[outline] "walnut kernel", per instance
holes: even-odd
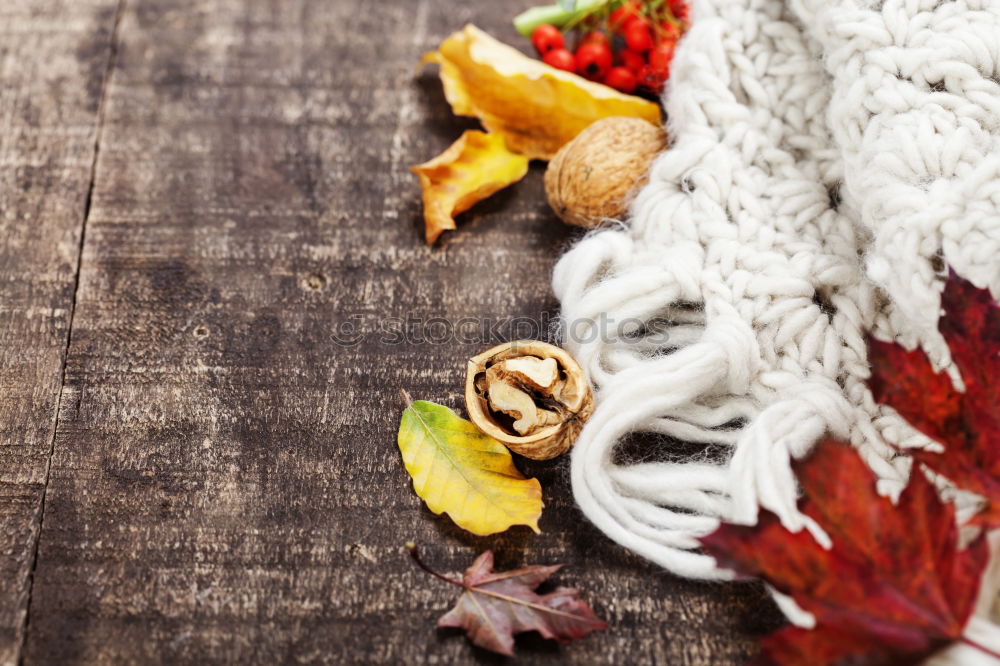
[[[502,442],[512,450],[528,458],[543,460],[557,456],[570,448],[593,409],[592,393],[580,367],[565,350],[543,342],[522,340],[499,345],[469,360],[466,388],[466,405],[471,421],[485,433]]]

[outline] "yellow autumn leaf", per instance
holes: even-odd
[[[537,522],[542,510],[541,489],[538,479],[525,479],[514,465],[509,451],[498,441],[485,435],[473,425],[446,407],[425,401],[413,401],[403,413],[398,434],[398,443],[407,471],[412,478],[414,490],[435,514],[447,513],[458,526],[474,534],[482,536],[503,531],[514,525],[526,525],[539,532]]]
[[[443,231],[457,228],[453,217],[466,210],[479,201],[523,178],[528,169],[528,159],[507,151],[503,137],[469,129],[444,152],[429,161],[410,168],[420,179],[423,196],[426,241],[433,244]]]
[[[623,94],[607,86],[589,81],[577,75],[548,66],[499,41],[471,24],[444,40],[437,51],[426,54],[421,62],[438,62],[445,94],[455,114],[478,117],[489,132],[503,135],[510,150],[533,159],[550,159],[559,149],[596,120],[616,116],[639,117],[657,125],[662,123],[658,104],[635,96]]]

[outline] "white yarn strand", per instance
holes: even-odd
[[[879,478],[883,492],[898,492],[907,479],[911,463],[891,446],[924,446],[929,443],[889,409],[876,405],[869,391],[864,331],[926,349],[937,364],[950,369],[947,348],[937,331],[944,262],[973,283],[1000,293],[1000,0],[695,0],[693,26],[678,48],[666,98],[672,147],[654,162],[648,184],[636,195],[629,224],[590,234],[568,252],[554,270],[553,287],[562,304],[563,342],[584,368],[596,389],[597,406],[571,454],[574,496],[587,517],[617,542],[681,576],[711,579],[732,577],[699,550],[697,540],[723,521],[754,523],[762,506],[793,530],[807,529],[829,546],[825,533],[799,513],[792,465],[827,434],[851,441]],[[639,456],[619,455],[626,438],[644,433]],[[675,442],[700,443],[706,451],[682,456]]]

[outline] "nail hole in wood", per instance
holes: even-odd
[[[319,291],[325,288],[328,282],[326,276],[320,273],[313,273],[303,278],[301,282],[303,288],[309,291]]]

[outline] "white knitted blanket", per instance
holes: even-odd
[[[696,537],[712,531],[720,519],[753,523],[760,505],[775,512],[790,529],[811,528],[796,508],[796,485],[789,462],[806,454],[825,432],[851,441],[890,491],[905,482],[910,463],[885,442],[915,446],[926,442],[892,412],[875,404],[866,386],[867,364],[863,331],[924,348],[939,365],[951,369],[947,349],[936,330],[945,265],[998,297],[1000,288],[1000,0],[695,0],[693,28],[679,47],[666,97],[672,146],[654,163],[649,184],[637,195],[628,226],[591,234],[569,251],[554,270],[554,289],[563,307],[564,343],[585,368],[597,390],[597,407],[571,454],[574,496],[585,514],[613,540],[680,575],[709,579],[727,576],[697,546]],[[613,335],[620,324],[628,335]]]

